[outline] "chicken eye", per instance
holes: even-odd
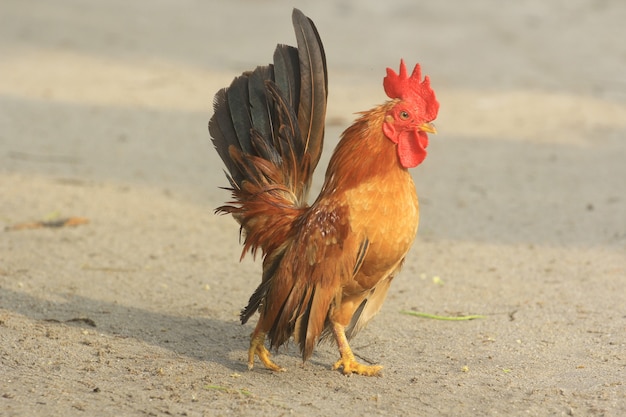
[[[399,114],[400,118],[403,120],[407,120],[409,117],[409,113],[406,111],[401,111]]]

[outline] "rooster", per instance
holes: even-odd
[[[415,167],[425,159],[429,133],[437,133],[431,121],[436,118],[439,106],[427,76],[422,80],[419,64],[409,77],[403,60],[398,73],[388,68],[383,83],[389,101],[364,113],[344,132],[330,160],[321,192],[311,206],[306,203],[312,175],[322,152],[328,86],[326,60],[322,43],[314,23],[299,10],[294,9],[292,17],[298,46],[277,45],[271,65],[258,67],[235,78],[229,87],[217,92],[214,99],[214,113],[209,122],[209,131],[214,145],[226,167],[234,202],[218,208],[216,212],[232,214],[240,225],[244,240],[243,255],[261,250],[263,257],[262,279],[240,316],[243,325],[258,311],[261,315],[251,336],[248,354],[248,369],[253,368],[256,357],[271,371],[285,370],[272,360],[265,343],[268,338],[270,349],[277,349],[294,337],[305,362],[319,341],[333,335],[341,358],[332,366],[345,374],[378,375],[383,366],[360,364],[347,343],[380,309],[393,278],[399,271],[416,235],[419,217],[418,198],[408,168]]]

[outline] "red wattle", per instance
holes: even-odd
[[[401,165],[405,168],[413,168],[423,162],[427,154],[426,148],[428,145],[428,138],[426,133],[421,131],[404,131],[398,135],[398,155]]]

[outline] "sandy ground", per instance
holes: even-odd
[[[358,112],[385,100],[381,84],[385,66],[397,67],[399,58],[422,63],[440,97],[439,135],[432,138],[427,161],[413,172],[422,204],[422,222],[416,243],[379,316],[352,343],[360,358],[385,365],[383,378],[347,377],[329,369],[337,354],[333,346],[322,344],[304,368],[293,345],[275,356],[287,373],[246,369],[246,351],[251,325],[240,326],[236,316],[259,281],[259,263],[239,262],[238,228],[232,219],[211,214],[228,197],[220,162],[211,146],[206,128],[214,92],[242,71],[269,61],[276,42],[294,43],[288,2],[229,1],[35,1],[2,0],[0,16],[0,226],[75,215],[89,219],[88,225],[0,232],[0,416],[102,416],[337,415],[523,415],[626,416],[626,88],[626,3],[619,1],[480,1],[467,2],[295,1],[316,22],[326,46],[330,75],[329,124],[322,170],[339,134]],[[406,308],[443,315],[482,314],[485,319],[456,323],[401,315]]]

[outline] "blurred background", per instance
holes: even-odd
[[[295,43],[290,17],[294,4],[315,20],[327,51],[330,84],[326,153],[318,171],[318,188],[328,154],[357,111],[366,110],[385,99],[381,85],[386,66],[397,68],[401,57],[411,66],[417,61],[430,76],[442,104],[437,124],[440,134],[432,140],[428,162],[415,172],[426,211],[431,201],[444,202],[428,216],[436,230],[462,238],[597,243],[624,240],[624,190],[595,187],[624,174],[624,139],[626,128],[626,2],[603,0],[552,1],[530,0],[503,3],[495,0],[434,2],[430,1],[243,1],[159,0],[153,1],[3,0],[0,27],[0,171],[86,180],[139,183],[162,188],[214,206],[229,197],[216,187],[225,185],[220,162],[212,148],[206,126],[212,111],[212,95],[241,72],[270,61],[275,43]],[[590,222],[550,215],[573,205],[582,213],[594,209],[600,214]],[[449,222],[459,208],[466,210],[471,222]],[[494,221],[512,225],[503,237],[489,224]],[[510,188],[518,189],[513,199],[498,198]],[[548,184],[548,192],[537,198],[538,187]]]

